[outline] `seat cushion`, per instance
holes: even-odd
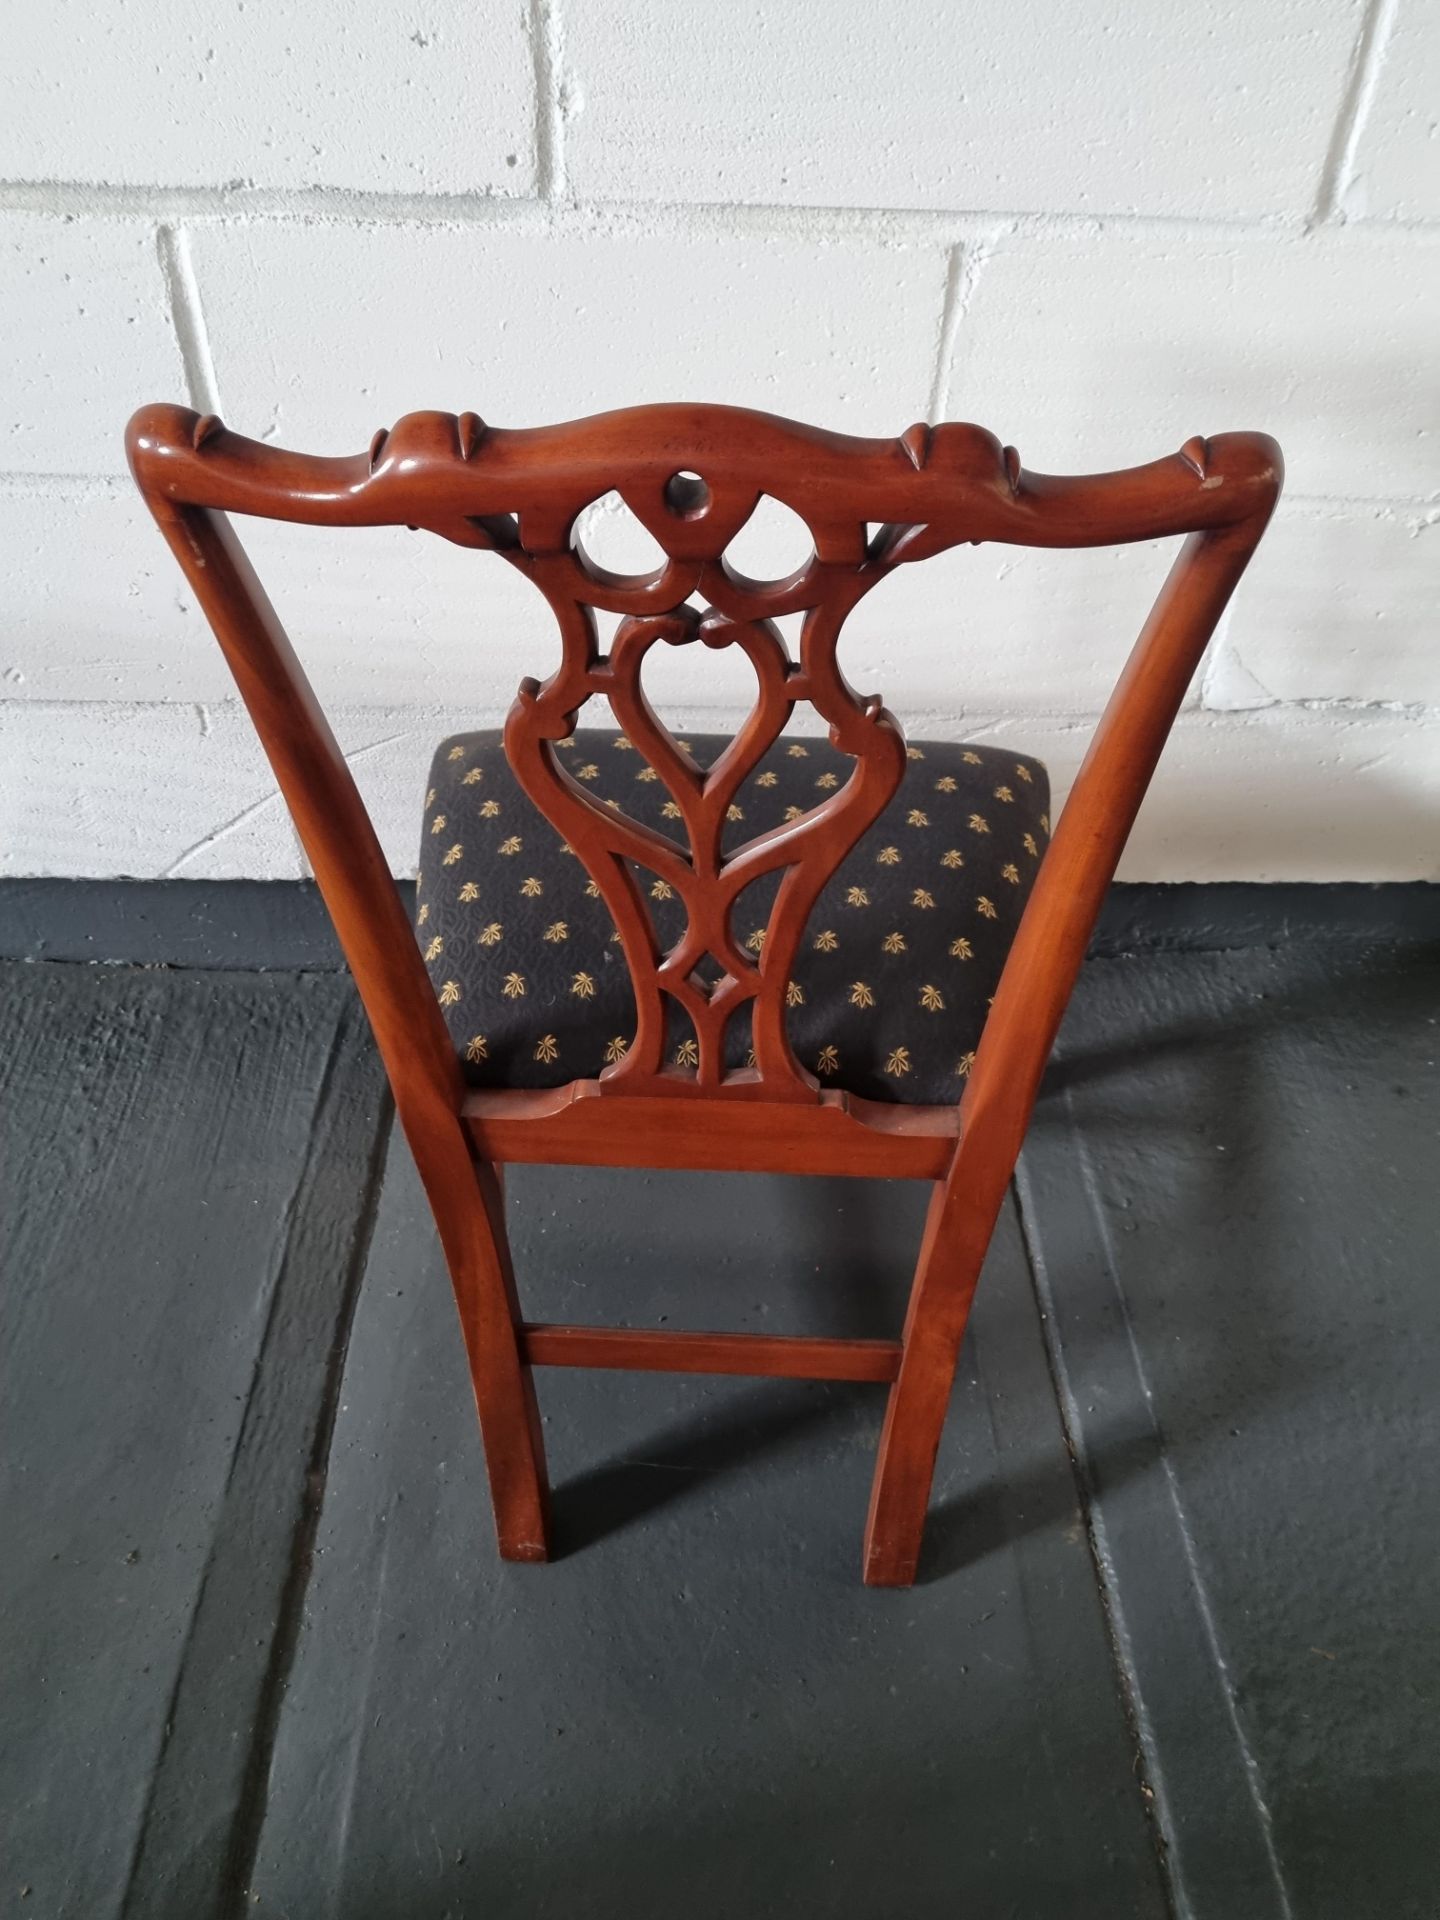
[[[1005,749],[923,741],[911,746],[898,796],[837,870],[810,915],[795,966],[788,1030],[797,1058],[825,1084],[888,1102],[944,1104],[959,1094],[1048,835],[1048,780],[1043,764]],[[453,736],[439,746],[432,767],[421,844],[416,933],[468,1080],[479,1087],[544,1088],[598,1075],[624,1052],[635,1030],[634,999],[614,924],[582,864],[520,788],[509,767],[498,730]],[[740,788],[726,829],[726,851],[813,805],[845,780],[855,763],[823,738],[781,738]],[[562,745],[571,772],[647,826],[684,837],[664,784],[622,734],[588,730]],[[778,873],[751,885],[738,900],[733,921],[737,941],[756,952],[779,881]],[[663,949],[684,934],[684,907],[654,875],[641,875]],[[672,1006],[667,1055],[681,1065],[693,1063],[694,1036],[683,1010]],[[727,1067],[745,1065],[749,1035],[741,1013],[727,1030]],[[685,743],[701,765],[713,764],[731,737],[694,735]]]

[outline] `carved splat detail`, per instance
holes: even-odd
[[[629,1051],[602,1076],[608,1088],[630,1092],[698,1092],[816,1102],[818,1083],[795,1061],[785,1027],[785,995],[806,918],[825,883],[897,791],[905,763],[903,735],[878,698],[863,700],[845,682],[834,657],[841,624],[851,607],[886,569],[869,557],[843,572],[811,562],[783,581],[758,584],[727,567],[719,544],[732,519],[723,511],[709,552],[627,580],[597,567],[576,540],[562,554],[531,555],[519,544],[501,550],[545,592],[561,628],[562,664],[548,682],[523,681],[505,728],[506,755],[529,796],[585,863],[617,925],[636,997],[637,1029]],[[652,646],[739,647],[755,672],[758,697],[746,722],[713,767],[700,767],[657,715],[644,690],[642,666]],[[843,787],[800,817],[723,853],[726,810],[802,701],[829,721],[831,742],[856,759]],[[569,772],[554,749],[574,732],[580,709],[594,695],[604,696],[634,746],[663,781],[684,822],[685,847],[596,799]],[[752,961],[734,939],[731,914],[750,883],[779,869],[782,874],[759,959]],[[662,953],[632,862],[665,881],[686,906],[687,928],[679,943]],[[664,488],[667,511],[683,523],[703,522],[718,504],[704,478],[677,475]],[[667,996],[685,1010],[699,1043],[694,1069],[663,1063]],[[754,1067],[725,1073],[725,1031],[734,1013],[749,1001]],[[804,609],[799,662],[793,661],[766,605],[778,613]],[[608,656],[599,651],[595,605],[622,614]],[[697,590],[713,596],[703,614],[687,601]],[[705,962],[719,966],[719,980],[707,981]]]

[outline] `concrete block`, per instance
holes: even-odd
[[[7,25],[7,57],[0,71],[0,172],[10,178],[136,185],[330,187],[409,193],[529,193],[534,187],[533,70],[521,6],[502,0],[429,0],[414,10],[316,0],[307,6],[189,7],[172,0],[129,6],[122,0],[54,0],[54,5],[21,11]]]
[[[65,704],[7,701],[0,703],[0,869],[7,873],[108,877],[295,878],[301,870],[296,838],[243,708],[107,702]]]
[[[847,623],[840,647],[848,677],[866,693],[877,691],[912,733],[938,730],[947,738],[950,722],[973,712],[1089,713],[1103,706],[1163,581],[1178,543],[1151,542],[1116,548],[1065,552],[999,546],[965,547],[901,570],[862,601]]]
[[[184,371],[174,335],[153,225],[141,222],[0,213],[0,335],[6,346],[0,361],[0,471],[114,475],[125,471],[123,432],[130,411],[147,399],[186,397]]]
[[[1183,713],[1166,750],[1120,870],[1125,880],[1365,881],[1440,879],[1434,827],[1440,796],[1433,716],[1369,709],[1350,713],[1276,706],[1249,714]],[[293,878],[303,870],[292,832],[242,708],[0,703],[0,832],[7,874]],[[331,718],[395,874],[414,875],[425,772],[436,741],[458,726],[497,724],[501,715],[428,706],[338,709]],[[959,716],[928,715],[923,724],[936,737],[980,740],[1038,754],[1050,768],[1058,812],[1093,733],[1094,717],[971,711]],[[681,727],[728,724],[739,716],[680,709],[673,718]]]
[[[26,493],[12,488],[0,497],[0,548],[11,558],[7,616],[0,640],[0,687],[8,700],[63,701],[211,700],[233,695],[233,683],[184,579],[129,479]]]
[[[1226,646],[1270,698],[1287,701],[1347,700],[1440,706],[1440,636],[1436,627],[1436,510],[1286,510],[1283,505],[1251,567],[1230,618]],[[1220,704],[1207,683],[1206,705]]]
[[[1431,0],[1401,0],[1355,147],[1353,165],[1341,185],[1341,207],[1346,214],[1422,220],[1440,217],[1440,13]]]
[[[557,652],[552,618],[540,595],[500,560],[399,528],[337,531],[238,518],[235,525],[322,701],[412,704],[443,699],[503,711],[523,674],[549,672]],[[0,494],[0,550],[14,556],[9,615],[0,638],[0,692],[15,700],[231,701],[235,685],[203,614],[137,493],[126,481],[111,488]]]
[[[1377,881],[1440,880],[1435,821],[1440,809],[1440,764],[1434,751],[1434,716],[1367,710],[1345,713],[1276,707],[1243,715],[1185,712],[1176,722],[1118,871],[1128,881]],[[989,722],[973,714],[964,729],[970,737],[1037,754],[1049,767],[1057,815],[1089,743],[1095,720],[1013,714]]]
[[[860,433],[898,433],[927,409],[946,265],[941,248],[887,249],[868,244],[697,236],[679,241],[611,231],[546,235],[509,231],[307,225],[221,225],[195,232],[194,258],[227,419],[236,429],[316,452],[353,452],[405,410],[471,408],[496,425],[531,425],[642,402],[693,398],[756,406]]]
[[[1433,490],[1436,385],[1423,379],[1440,333],[1440,253],[1415,235],[1339,228],[1303,236],[1261,232],[1097,228],[1083,231],[1027,231],[1003,240],[982,270],[959,332],[950,374],[950,414],[963,410],[1018,446],[1026,464],[1043,471],[1082,471],[1136,463],[1177,448],[1192,434],[1253,427],[1273,432],[1284,447],[1291,493],[1413,499]]]
[[[1180,0],[1152,0],[1145,7],[1059,7],[1035,0],[976,0],[962,8],[899,0],[880,15],[857,0],[804,0],[779,8],[673,6],[662,0],[566,8],[566,64],[578,107],[566,129],[569,181],[581,196],[839,206],[1232,215],[1303,211],[1311,203],[1361,15],[1357,1],[1296,0],[1252,9],[1222,27],[1208,9]]]

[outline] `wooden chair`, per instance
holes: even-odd
[[[702,405],[652,406],[524,432],[487,428],[474,414],[410,413],[356,458],[310,458],[246,439],[186,409],[158,404],[136,413],[127,436],[132,473],[215,631],[291,811],[365,1004],[444,1247],[466,1344],[503,1557],[547,1557],[547,1481],[531,1368],[546,1365],[694,1371],[888,1382],[889,1392],[865,1537],[864,1580],[905,1586],[916,1572],[936,1453],[971,1299],[1049,1052],[1112,873],[1192,673],[1267,524],[1282,483],[1280,449],[1263,434],[1225,434],[1136,469],[1077,479],[1026,474],[1015,451],[974,425],[913,426],[895,441],[847,438],[757,413]],[[860,1096],[798,1062],[786,1027],[802,940],[817,899],[894,799],[911,762],[891,714],[847,686],[835,659],[843,619],[891,571],[963,542],[1076,547],[1186,537],[1102,718],[1018,922],[958,1105]],[[355,784],[284,633],[225,516],[232,512],[333,527],[405,524],[502,557],[545,594],[562,631],[563,664],[544,685],[524,680],[504,730],[504,754],[519,789],[586,871],[623,948],[635,1018],[602,1070],[558,1085],[471,1085],[462,1047],[433,983]],[[935,1184],[903,1331],[896,1340],[849,1340],[526,1324],[517,1305],[497,1169],[509,1161],[929,1178]],[[694,640],[743,648],[760,685],[753,715],[708,770],[676,743],[645,700],[639,673],[651,644]],[[846,777],[739,846],[725,838],[739,784],[762,762],[798,701],[819,711]],[[687,842],[599,801],[559,753],[591,695],[608,699]],[[814,556],[785,580],[755,582],[723,558],[763,492],[786,503],[811,529]],[[666,563],[648,576],[617,576],[591,562],[573,532],[581,510],[613,488],[664,549]],[[775,890],[766,922],[746,947],[731,919],[743,889],[762,878]],[[657,936],[651,895],[665,890],[684,907],[678,938]],[[790,662],[776,618],[803,613],[798,662]],[[607,656],[598,644],[595,610],[621,616]],[[740,1062],[726,1027],[743,1010],[751,1026]],[[694,1038],[669,1055],[677,1011]]]

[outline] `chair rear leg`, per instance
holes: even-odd
[[[936,1185],[928,1212],[907,1313],[900,1370],[890,1390],[876,1464],[864,1544],[864,1578],[866,1585],[903,1587],[913,1584],[920,1554],[937,1454],[959,1354],[977,1282],[1006,1184],[1002,1181],[992,1208],[976,1193],[961,1194],[959,1157],[947,1180]]]
[[[480,1424],[501,1558],[532,1563],[548,1558],[548,1490],[541,1425],[531,1369],[521,1358],[517,1330],[520,1316],[504,1216],[504,1200],[498,1168],[473,1159],[463,1134],[456,1128],[452,1141],[427,1140],[416,1155],[446,1257],[461,1323]]]

